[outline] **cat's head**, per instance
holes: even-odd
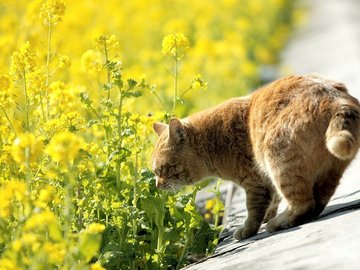
[[[161,123],[154,123],[154,129],[159,137],[154,149],[152,156],[152,168],[156,176],[156,185],[158,188],[169,189],[176,189],[181,186],[191,184],[200,179],[200,171],[198,159],[193,148],[190,145],[189,139],[191,134],[187,134],[191,131],[185,127],[179,119],[171,119],[169,125]]]

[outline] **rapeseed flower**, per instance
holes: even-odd
[[[100,71],[101,71],[103,65],[102,64],[102,60],[101,53],[97,51],[93,50],[88,50],[82,54],[81,59],[81,70],[85,73],[89,73],[92,75],[96,74]]]
[[[206,82],[203,80],[201,75],[200,74],[196,74],[194,77],[194,78],[191,82],[191,88],[193,89],[197,89],[201,88],[206,90],[207,88],[207,82]]]
[[[95,263],[90,265],[90,270],[105,270],[105,268],[103,268],[99,262]]]
[[[116,51],[119,47],[119,43],[115,35],[107,36],[109,35],[102,35],[95,39],[95,47],[98,51],[103,52],[107,55],[108,51],[110,50],[114,50]]]
[[[24,226],[25,231],[26,230],[40,230],[48,227],[53,225],[57,223],[57,218],[54,213],[48,210],[45,210],[45,211],[38,213],[33,214],[26,222]]]
[[[182,33],[176,33],[178,34],[174,34],[166,36],[165,37],[162,42],[162,53],[165,54],[172,56],[179,60],[183,58],[185,54],[185,51],[190,47],[190,43],[188,38]]]
[[[88,228],[83,232],[91,234],[97,234],[103,232],[105,229],[105,225],[97,223],[93,223],[88,226]]]
[[[42,146],[43,144],[41,139],[40,138],[36,138],[34,134],[32,133],[23,133],[18,135],[18,136],[14,141],[13,145],[12,146],[12,155],[15,161],[19,163],[20,164],[25,164],[29,165],[34,162],[38,160],[38,159],[41,155],[42,151]]]
[[[68,56],[60,54],[58,54],[58,62],[59,60],[58,68],[63,69],[66,67],[69,67],[71,64],[70,58]]]
[[[1,259],[0,260],[1,270],[16,270],[20,269],[16,262],[17,261],[12,260],[8,258],[3,258]]]
[[[6,218],[10,217],[12,214],[13,201],[24,202],[24,201],[26,197],[26,184],[23,182],[16,180],[12,180],[7,182],[6,182],[0,190],[0,217],[5,219]]]
[[[9,104],[11,101],[12,94],[10,88],[10,80],[8,76],[4,75],[0,75],[0,105],[3,109],[8,108]]]
[[[41,18],[43,24],[47,26],[53,25],[57,25],[58,23],[62,21],[62,16],[64,15],[65,11],[65,4],[63,1],[59,0],[47,0],[42,4],[40,14],[40,20]]]
[[[68,162],[72,163],[79,151],[82,147],[84,143],[84,140],[76,134],[66,131],[57,134],[52,138],[50,142],[46,148],[46,152],[50,155],[53,161],[56,162],[68,163]]]
[[[28,42],[27,42],[21,46],[20,49],[14,52],[11,59],[10,74],[15,77],[19,79],[19,78],[23,78],[25,72],[32,72],[34,71],[36,67],[35,54],[32,52],[30,43]]]
[[[65,243],[62,242],[58,243],[47,242],[43,245],[43,249],[44,251],[47,255],[49,263],[56,265],[58,265],[62,263],[66,253],[66,248]]]

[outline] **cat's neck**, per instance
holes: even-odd
[[[203,178],[214,176],[232,180],[237,179],[241,180],[242,176],[247,169],[246,164],[252,167],[252,156],[247,121],[250,103],[249,98],[236,98],[228,101],[208,110],[203,111],[183,120],[187,127],[189,134],[189,141],[190,145],[196,153],[200,160]],[[240,164],[245,170],[239,172]]]

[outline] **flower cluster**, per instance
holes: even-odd
[[[185,51],[190,47],[190,43],[187,37],[182,33],[176,33],[178,34],[170,35],[166,36],[163,40],[162,45],[162,53],[170,55],[178,59],[182,59],[185,55]]]
[[[47,26],[53,25],[57,25],[58,23],[62,21],[62,16],[64,15],[65,11],[65,4],[63,1],[59,0],[48,0],[44,1],[41,7],[40,13],[40,17],[42,21],[43,24]]]
[[[36,64],[35,60],[35,56],[31,49],[30,43],[26,42],[25,44],[21,46],[19,50],[14,52],[12,56],[10,71],[10,74],[18,77],[22,78],[26,72],[31,72],[35,70]]]
[[[31,133],[21,133],[23,134],[18,134],[18,137],[14,140],[13,144],[12,153],[14,160],[20,164],[25,164],[26,162],[28,167],[30,163],[38,162],[38,158],[41,156],[42,152],[42,147],[43,143],[41,139],[37,138],[35,138],[35,135]]]
[[[55,162],[68,163],[72,163],[82,146],[84,142],[82,138],[70,132],[65,131],[57,134],[53,136],[50,142],[46,147],[46,151],[51,157]]]

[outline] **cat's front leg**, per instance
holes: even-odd
[[[246,203],[248,214],[248,216],[243,226],[238,228],[234,234],[234,238],[238,240],[242,240],[250,237],[256,235],[261,225],[272,198],[271,197],[271,193],[269,189],[264,187],[258,186],[252,186],[245,187],[246,197]]]

